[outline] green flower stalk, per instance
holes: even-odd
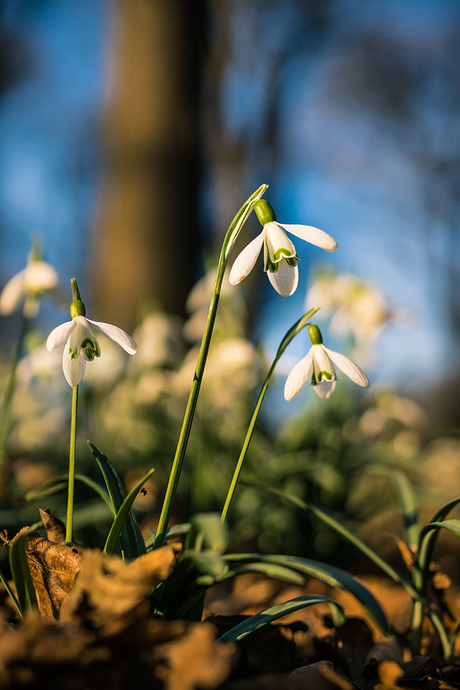
[[[280,345],[262,386],[253,415],[250,422],[242,448],[234,473],[221,515],[222,522],[225,521],[229,508],[233,499],[240,475],[243,463],[247,453],[252,437],[257,419],[264,399],[277,363],[290,343],[299,332],[307,326],[311,327],[308,321],[319,309],[319,307],[314,307],[298,320],[287,332],[282,340]]]
[[[219,259],[216,277],[196,368],[183,421],[160,516],[155,543],[155,549],[163,545],[181,472],[201,385],[215,321],[224,274],[232,248],[247,218],[268,187],[265,183],[257,189],[242,206],[231,223],[224,239]]]
[[[58,278],[56,271],[51,265],[43,261],[40,248],[37,242],[33,242],[32,248],[29,254],[27,266],[11,278],[6,284],[0,294],[0,315],[8,316],[16,312],[22,307],[21,325],[17,342],[13,352],[7,375],[5,391],[0,417],[0,471],[3,467],[10,425],[11,409],[16,383],[16,372],[22,352],[25,338],[31,322],[37,314],[41,299],[44,293],[53,289],[57,286]]]
[[[113,325],[94,321],[86,318],[86,308],[81,299],[76,279],[71,279],[72,301],[70,308],[71,321],[62,324],[54,329],[48,337],[46,344],[48,351],[65,343],[63,358],[63,369],[66,380],[73,389],[72,396],[71,428],[70,441],[66,538],[67,546],[72,542],[76,444],[78,393],[78,386],[84,375],[87,361],[92,361],[101,355],[101,349],[91,326],[96,328],[112,341],[118,344],[127,352],[132,355],[136,353],[137,347],[133,339],[121,329]]]

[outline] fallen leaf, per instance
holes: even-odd
[[[84,549],[75,543],[70,547],[64,544],[56,543],[40,536],[36,531],[25,536],[25,550],[33,582],[36,592],[40,612],[44,620],[54,621],[59,619],[62,607],[73,587],[76,575],[79,569]]]
[[[157,677],[164,682],[165,690],[188,690],[216,688],[228,677],[235,648],[234,644],[225,644],[215,641],[216,631],[214,626],[205,622],[190,624],[185,635],[169,643],[157,647],[156,653],[160,662],[156,669]]]
[[[150,552],[130,562],[124,561],[119,556],[103,556],[99,550],[88,550],[83,557],[75,586],[62,611],[62,620],[82,624],[100,632],[102,636],[116,633],[130,623],[138,607],[149,608],[146,598],[158,583],[166,579],[173,570],[181,545],[172,544]]]
[[[49,509],[45,510],[39,509],[40,516],[47,533],[48,540],[57,543],[66,544],[66,528],[62,520],[49,514]]]
[[[378,668],[378,674],[380,682],[374,686],[375,690],[400,690],[400,687],[397,682],[404,676],[404,670],[394,661],[383,661]]]

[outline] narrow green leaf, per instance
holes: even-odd
[[[278,605],[270,607],[252,616],[234,627],[219,638],[220,642],[230,643],[241,640],[252,632],[265,625],[284,616],[303,608],[322,603],[328,603],[331,607],[332,615],[334,624],[337,628],[345,622],[345,618],[343,610],[337,603],[325,596],[314,596],[304,595]]]
[[[22,617],[21,608],[19,601],[9,584],[2,571],[0,569],[0,579],[6,590],[8,594],[12,600],[17,610],[21,617]]]
[[[269,577],[285,581],[291,584],[302,586],[305,584],[305,578],[299,573],[291,568],[271,563],[250,563],[227,571],[224,576],[218,579],[219,582],[225,580],[232,579],[242,574],[249,573],[262,573]],[[200,584],[210,586],[217,581],[209,576],[203,576],[196,581]]]
[[[119,509],[110,529],[103,552],[105,554],[112,554],[114,551],[122,529],[125,522],[128,516],[134,501],[143,486],[153,473],[155,469],[151,469],[130,492]]]
[[[115,517],[122,506],[125,499],[126,495],[123,485],[118,475],[107,457],[98,450],[96,446],[90,442],[87,443],[96,460],[102,473],[106,485],[110,500],[112,513]],[[120,537],[124,556],[128,558],[135,558],[145,553],[145,544],[137,521],[132,511],[129,511],[128,517],[123,524]]]
[[[313,504],[304,502],[298,497],[259,484],[244,482],[248,485],[254,486],[287,501],[307,512],[311,511],[315,515],[335,530],[355,546],[386,573],[396,582],[400,584],[408,591],[412,598],[424,607],[439,635],[445,658],[447,659],[451,652],[447,633],[442,621],[437,613],[418,590],[369,547],[339,522]]]
[[[415,547],[418,543],[419,532],[418,511],[415,493],[413,487],[406,474],[398,469],[383,467],[378,467],[388,473],[394,483],[402,512],[405,541],[410,548]]]
[[[24,616],[27,611],[33,608],[38,608],[35,590],[30,571],[25,550],[25,542],[26,532],[12,540],[9,556],[10,566],[17,593],[17,602],[21,616]]]
[[[424,589],[429,572],[429,568],[433,550],[437,537],[439,533],[439,529],[427,529],[427,525],[420,530],[418,543],[417,556],[418,563],[422,576]],[[460,496],[447,503],[437,510],[428,524],[433,524],[444,520],[448,513],[460,503]]]
[[[68,474],[62,474],[54,477],[31,490],[25,494],[25,500],[29,502],[34,502],[67,489],[68,483]],[[112,504],[108,496],[107,490],[100,484],[85,475],[80,474],[76,474],[74,479],[86,485],[95,491],[112,510]]]
[[[392,634],[385,614],[379,603],[368,589],[347,572],[337,567],[312,560],[298,557],[278,555],[232,554],[224,557],[231,562],[244,560],[278,564],[298,571],[317,578],[336,588],[343,589],[349,592],[359,601],[376,624],[387,637]]]
[[[453,533],[457,536],[460,536],[460,520],[456,519],[432,522],[426,525],[423,529],[427,534],[429,530],[436,530],[442,528],[444,528]]]
[[[192,533],[197,535],[197,541],[201,544],[203,548],[208,548],[219,553],[223,553],[227,547],[228,541],[228,531],[226,525],[222,524],[219,513],[200,513],[192,516],[190,523]]]

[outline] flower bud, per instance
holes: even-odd
[[[267,223],[277,221],[276,215],[272,207],[267,201],[262,199],[255,203],[254,208],[256,214],[262,226],[265,226]]]
[[[308,328],[308,332],[312,345],[318,345],[323,343],[321,342],[323,342],[321,333],[319,329],[316,325],[312,324],[310,324]]]

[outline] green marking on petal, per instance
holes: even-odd
[[[78,348],[73,349],[73,351],[71,347],[69,347],[69,356],[71,360],[72,360],[78,357]]]
[[[318,374],[318,382],[321,382],[323,379],[324,378],[329,381],[332,381],[333,379],[332,375],[330,372],[324,371],[320,371]]]
[[[294,268],[299,260],[296,255],[296,257],[289,258],[291,257],[286,257],[285,260],[288,265]]]
[[[284,257],[283,256],[287,259],[294,256],[291,250],[287,249],[288,248],[281,247],[274,252],[273,259],[276,261],[280,261],[280,259]]]
[[[88,361],[92,361],[96,357],[100,356],[100,350],[97,343],[89,338],[86,338],[81,344],[81,348],[83,352],[85,357]]]

